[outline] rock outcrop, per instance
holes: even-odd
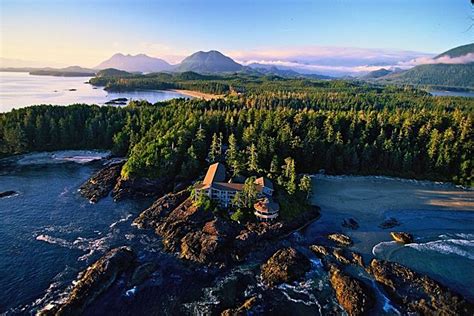
[[[332,266],[342,266],[352,264],[364,267],[364,264],[362,256],[359,253],[351,251],[345,248],[331,247],[319,245],[311,245],[309,248],[318,258],[322,260],[323,265],[327,270]]]
[[[385,229],[392,228],[400,225],[400,222],[396,219],[392,217],[387,219],[379,225],[380,228]]]
[[[112,195],[115,201],[121,200],[126,198],[143,197],[152,197],[159,196],[165,193],[169,187],[169,180],[165,179],[132,178],[129,179],[119,178],[115,186],[112,191]]]
[[[326,257],[329,253],[327,248],[323,246],[319,245],[311,245],[310,248],[316,255],[319,259]]]
[[[88,180],[80,187],[79,191],[81,195],[87,198],[90,202],[95,203],[99,201],[102,198],[108,195],[117,182],[120,175],[121,170],[124,163],[117,163],[105,167],[97,172]]]
[[[450,290],[439,283],[424,275],[419,274],[397,263],[373,259],[370,264],[367,270],[374,278],[378,282],[382,285],[392,300],[404,309],[404,313],[413,313],[423,315],[474,315],[474,304],[467,301],[460,295]]]
[[[160,198],[155,201],[150,207],[146,209],[134,220],[133,224],[140,228],[155,228],[160,220],[161,220],[166,216],[180,204],[182,203],[189,197],[190,193],[188,190],[183,190],[179,192],[167,194]]]
[[[359,228],[359,224],[358,223],[355,219],[351,218],[347,218],[349,219],[344,219],[341,225],[344,227],[349,228],[353,230],[355,230]]]
[[[84,309],[113,284],[121,273],[128,269],[134,264],[135,258],[134,252],[129,247],[120,247],[110,251],[86,269],[75,283],[66,300],[62,303],[48,310],[44,310],[39,313],[41,315],[81,315]]]
[[[263,281],[266,285],[271,286],[277,285],[283,283],[289,283],[297,280],[304,276],[304,274],[310,270],[311,264],[309,260],[302,254],[293,248],[285,248],[279,250],[270,257],[261,267],[261,273]]]
[[[235,261],[239,261],[259,245],[285,236],[319,217],[319,208],[315,207],[297,217],[291,221],[267,223],[250,223],[242,225],[200,208],[196,206],[186,190],[176,193],[171,193],[160,198],[150,207],[141,213],[134,223],[140,228],[152,228],[161,237],[165,250],[175,253],[179,253],[180,258],[203,264],[220,266]]]
[[[390,233],[392,237],[396,242],[404,244],[412,243],[413,241],[413,236],[410,234],[403,232],[392,232]]]
[[[18,194],[17,192],[12,190],[10,190],[6,191],[0,192],[0,198],[3,198],[13,196]]]
[[[198,231],[194,231],[187,234],[181,239],[181,252],[180,257],[186,259],[201,263],[209,264],[215,262],[224,263],[230,260],[229,255],[229,250],[232,246],[232,242],[237,232],[236,228],[226,221],[220,218],[216,218],[204,224],[202,230]]]
[[[350,316],[363,315],[367,314],[370,309],[374,306],[374,296],[370,290],[363,282],[344,273],[333,265],[330,269],[330,282],[334,290],[339,303]]]
[[[333,234],[328,235],[328,239],[333,241],[339,245],[341,246],[348,247],[352,246],[353,243],[350,237],[343,234],[337,233]]]

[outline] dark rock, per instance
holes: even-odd
[[[44,310],[39,313],[41,315],[81,315],[83,310],[99,296],[109,288],[117,279],[120,274],[131,267],[135,260],[135,254],[129,247],[120,247],[110,251],[86,269],[75,283],[66,300],[62,303],[48,310]]]
[[[134,286],[139,285],[149,278],[149,277],[157,268],[156,264],[155,264],[151,262],[147,262],[137,267],[132,274],[129,284],[131,285],[129,286]]]
[[[302,254],[293,248],[285,248],[279,250],[270,257],[261,267],[261,274],[264,283],[270,286],[277,285],[281,283],[289,283],[297,280],[304,276],[304,274],[310,270],[311,264],[309,260]]]
[[[352,245],[353,243],[350,237],[347,236],[343,234],[337,233],[333,234],[328,235],[328,239],[333,241],[342,246],[348,247]]]
[[[186,259],[201,263],[225,263],[228,259],[230,244],[236,234],[236,230],[227,222],[219,218],[213,220],[208,222],[203,226],[202,231],[194,231],[187,234],[181,241],[181,252],[180,257]]]
[[[319,245],[311,245],[310,247],[310,251],[311,250],[315,253],[318,258],[322,258],[326,257],[329,253],[327,248],[323,246]]]
[[[345,255],[343,249],[339,248],[335,248],[333,251],[333,254],[336,259],[336,260],[345,265],[350,264],[351,262]]]
[[[229,255],[230,244],[234,238],[237,232],[235,228],[231,224],[220,218],[215,218],[215,219],[206,223],[203,227],[201,231],[194,231],[189,233],[181,239],[181,253],[179,257],[201,263],[224,263],[228,261]]]
[[[166,250],[173,252],[181,252],[182,239],[189,233],[193,232],[197,233],[201,231],[205,223],[210,221],[215,217],[212,213],[204,210],[194,205],[193,201],[189,197],[160,221],[156,224],[156,233],[163,238],[161,239]],[[191,239],[197,239],[196,235]]]
[[[367,270],[384,288],[391,300],[398,304],[401,309],[403,309],[403,314],[412,313],[423,315],[474,315],[474,304],[467,301],[460,295],[450,290],[439,283],[424,275],[419,274],[397,263],[373,259]]]
[[[364,262],[362,256],[358,253],[356,252],[352,252],[352,262],[353,264],[357,264],[362,267],[366,266],[364,264]]]
[[[141,213],[133,222],[137,227],[142,228],[155,228],[158,222],[166,216],[180,204],[184,202],[188,198],[190,194],[188,190],[184,190],[174,194],[170,193],[158,199],[148,208]]]
[[[336,294],[336,297],[339,303],[346,311],[350,316],[361,315],[365,315],[374,305],[374,298],[373,294],[367,286],[362,282],[344,273],[333,265],[330,270],[330,282]]]
[[[355,230],[359,228],[359,224],[358,223],[355,219],[351,218],[347,219],[344,219],[343,223],[342,224],[343,227],[349,228],[353,230]]]
[[[10,190],[6,191],[0,192],[0,198],[3,198],[13,196],[18,194],[17,192],[12,190]]]
[[[95,203],[102,198],[108,195],[112,189],[115,185],[120,175],[123,163],[119,163],[117,164],[109,165],[95,173],[95,174],[80,187],[79,191],[81,195],[89,199],[90,202]]]
[[[169,181],[166,179],[159,179],[137,178],[132,178],[128,179],[120,178],[117,183],[113,189],[112,194],[114,200],[118,201],[126,198],[143,197],[152,197],[162,195],[165,191],[166,193],[169,186]]]
[[[400,225],[400,224],[397,219],[396,219],[392,217],[386,220],[378,226],[381,228],[384,229],[392,228]]]
[[[410,234],[403,232],[392,232],[390,233],[393,239],[399,243],[407,244],[413,242],[413,236]]]

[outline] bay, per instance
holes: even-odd
[[[109,101],[120,98],[125,98],[129,100],[145,100],[153,103],[167,100],[175,98],[188,98],[190,97],[173,91],[157,90],[143,90],[123,92],[110,92],[106,91],[101,87],[95,87],[87,83],[90,78],[86,77],[66,77],[44,76],[29,75],[29,73],[11,72],[0,72],[0,112],[7,112],[15,108],[16,109],[32,105],[48,104],[55,105],[65,105],[81,103],[103,105]]]

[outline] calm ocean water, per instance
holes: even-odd
[[[247,262],[228,271],[213,272],[205,268],[184,263],[163,251],[160,241],[152,232],[137,229],[131,225],[132,221],[151,201],[146,200],[113,202],[110,196],[92,205],[78,194],[77,189],[89,176],[103,165],[102,161],[90,161],[83,156],[99,158],[107,153],[97,152],[67,151],[51,153],[35,153],[3,160],[0,165],[0,191],[13,190],[20,192],[17,196],[0,199],[0,313],[25,314],[61,298],[62,294],[81,271],[110,249],[117,246],[128,245],[136,250],[140,262],[154,261],[158,266],[158,271],[142,286],[129,288],[122,281],[95,302],[85,315],[150,314],[168,312],[187,314],[204,313],[234,290],[237,279],[253,279],[259,270],[259,264],[281,246],[294,246],[311,258],[313,266],[305,281],[290,285],[282,285],[270,291],[264,291],[260,282],[246,289],[249,294],[269,295],[282,312],[319,315],[340,310],[331,293],[326,273],[317,259],[308,249],[308,245],[322,239],[328,232],[345,231],[355,240],[355,250],[362,253],[367,260],[373,256],[400,262],[432,276],[472,298],[474,293],[471,287],[474,282],[474,212],[442,211],[388,210],[372,216],[362,212],[335,211],[323,206],[322,217],[306,229],[253,254]],[[395,216],[402,224],[399,229],[415,233],[416,243],[409,246],[400,246],[392,243],[387,233],[376,226],[382,219]],[[349,216],[357,219],[362,227],[355,231],[341,228],[341,221]],[[316,184],[321,188],[329,187],[329,183],[338,180],[322,178]],[[382,188],[390,181],[377,183]],[[379,312],[384,313],[381,305]]]
[[[86,82],[90,79],[87,77],[65,77],[43,76],[34,76],[27,73],[4,72],[0,72],[0,112],[7,112],[14,108],[19,108],[31,105],[47,104],[58,105],[67,105],[77,103],[95,104],[102,105],[108,101],[119,98],[124,98],[138,100],[146,100],[152,103],[172,99],[172,98],[189,97],[175,92],[158,90],[154,91],[108,92],[99,87],[94,87]]]

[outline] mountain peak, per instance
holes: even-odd
[[[229,57],[216,50],[211,50],[206,52],[204,51],[198,51],[187,57],[186,57],[176,69],[178,72],[192,71],[200,73],[227,72],[234,72],[242,70],[243,66],[237,63]]]
[[[113,68],[129,72],[147,72],[145,73],[154,72],[167,71],[171,70],[172,66],[163,59],[151,57],[144,54],[133,55],[129,54],[125,55],[121,53],[115,53],[112,57],[95,67],[97,69],[102,69]]]

